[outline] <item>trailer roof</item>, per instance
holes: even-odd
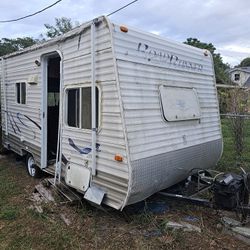
[[[59,43],[64,41],[68,39],[79,35],[85,31],[85,30],[90,28],[91,23],[94,21],[99,21],[106,20],[108,23],[108,17],[104,16],[100,16],[96,18],[94,18],[94,19],[84,23],[74,28],[68,32],[57,37],[51,39],[47,41],[33,45],[24,49],[2,56],[4,59],[12,57],[33,51]],[[188,47],[188,48],[193,50],[194,51],[198,51],[205,50],[199,48],[175,41],[171,39],[167,39],[166,37],[159,36],[152,33],[140,30],[140,32],[154,37],[156,36],[161,38],[168,42],[176,44],[182,44],[183,47]],[[128,27],[129,29],[136,30],[138,30],[132,27]],[[209,51],[206,52],[210,53]]]
[[[8,58],[16,56],[22,54],[27,53],[31,51],[37,50],[41,48],[47,47],[64,41],[68,39],[78,35],[85,31],[85,30],[89,28],[93,20],[97,20],[106,19],[106,17],[105,16],[101,16],[99,17],[94,19],[90,21],[84,23],[79,26],[76,27],[66,33],[59,36],[51,39],[47,41],[41,43],[35,44],[31,46],[21,50],[2,56],[3,59]]]

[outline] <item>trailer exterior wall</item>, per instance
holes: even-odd
[[[42,87],[41,76],[42,75],[41,68],[34,64],[35,60],[40,60],[42,55],[60,50],[62,56],[63,88],[63,105],[62,144],[62,154],[68,161],[67,165],[63,166],[62,172],[65,173],[65,168],[69,165],[82,168],[87,169],[91,172],[91,153],[87,155],[81,154],[69,145],[69,139],[72,139],[76,145],[82,148],[87,147],[91,147],[91,130],[86,130],[67,126],[66,120],[67,90],[71,88],[85,87],[91,85],[91,54],[90,23],[86,23],[60,38],[53,39],[45,44],[34,46],[22,52],[18,52],[4,59],[6,66],[7,106],[7,111],[13,115],[16,125],[20,127],[21,134],[16,128],[12,118],[8,120],[9,135],[2,137],[6,147],[9,144],[11,149],[21,155],[25,151],[30,151],[35,157],[37,165],[40,165],[41,157],[41,131],[34,127],[26,128],[21,124],[17,118],[18,113],[28,116],[40,125],[41,123]],[[128,170],[126,144],[124,140],[125,136],[121,118],[120,106],[120,99],[118,94],[113,55],[110,32],[108,23],[105,18],[100,17],[100,24],[96,28],[95,40],[96,58],[95,64],[96,84],[100,92],[100,126],[97,135],[97,141],[100,145],[100,149],[97,153],[97,174],[92,180],[91,185],[95,184],[104,190],[106,194],[103,203],[120,210],[123,205],[128,189]],[[39,76],[37,85],[31,85],[27,84],[27,104],[21,105],[16,103],[15,88],[16,82],[26,82],[29,76],[35,74]],[[123,162],[118,162],[114,160],[115,153],[123,156]],[[4,109],[2,109],[2,118],[4,113]],[[34,139],[34,132],[37,134]]]
[[[120,210],[123,205],[128,189],[128,174],[126,145],[124,139],[125,136],[121,118],[120,103],[117,88],[117,84],[114,66],[114,61],[109,27],[107,22],[105,20],[96,28],[95,41],[96,54],[95,57],[95,69],[96,85],[99,89],[100,97],[100,120],[99,129],[97,133],[97,142],[100,146],[97,156],[97,174],[93,178],[92,185],[94,184],[103,189],[106,194],[103,203]],[[69,42],[62,45],[62,50],[64,53],[64,90],[65,102],[67,90],[73,87],[82,87],[91,85],[91,43],[90,28],[84,31],[81,35],[81,39],[80,49],[84,48],[81,53],[76,53],[79,37],[76,37]],[[69,138],[82,148],[87,147],[91,147],[91,130],[86,130],[67,126],[66,118],[67,114],[64,113],[62,151],[63,155],[69,160],[71,165],[90,168],[92,163],[91,154],[86,155],[80,154],[69,145]],[[122,163],[117,162],[113,159],[115,154],[120,154],[125,158]],[[64,103],[64,110],[66,111],[66,103]]]
[[[34,51],[17,56],[6,58],[4,58],[5,76],[5,84],[6,110],[2,103],[2,118],[5,118],[4,114],[7,113],[7,121],[8,135],[4,134],[6,130],[4,125],[5,119],[2,120],[3,132],[3,144],[7,147],[11,147],[9,148],[22,156],[24,152],[31,152],[33,155],[37,164],[40,165],[41,155],[41,102],[42,98],[41,91],[42,91],[41,84],[41,68],[35,65],[35,60],[40,60],[40,56],[44,53],[48,52],[48,49],[42,48],[38,51],[40,52]],[[16,90],[16,84],[22,82],[26,82],[26,104],[17,103]],[[27,83],[29,75],[38,75],[38,84],[34,85],[31,85]],[[50,47],[51,50],[55,50],[57,47]],[[33,124],[29,119],[35,122]],[[4,100],[3,95],[1,100]],[[35,123],[39,125],[40,126],[36,126]]]
[[[156,36],[129,28],[127,33],[121,31],[118,25],[113,28],[115,53],[119,75],[119,81],[123,106],[125,125],[128,141],[128,145],[131,162],[130,181],[130,188],[126,204],[130,204],[143,199],[158,191],[176,183],[187,177],[191,170],[197,168],[210,168],[215,166],[221,154],[222,148],[222,140],[219,113],[212,58],[210,54],[206,56],[202,50],[163,39]],[[180,121],[164,121],[159,91],[160,86],[167,86],[193,88],[197,92],[201,115],[200,119]]]

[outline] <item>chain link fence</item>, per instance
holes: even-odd
[[[250,97],[248,89],[236,87],[234,88],[218,90],[218,94],[220,107],[221,117],[221,121],[223,137],[223,145],[224,143],[223,153],[222,157],[218,164],[217,168],[222,171],[232,171],[241,172],[241,168],[245,168],[245,171],[250,171],[250,101],[249,99]]]

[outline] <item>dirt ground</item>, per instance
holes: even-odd
[[[0,249],[250,249],[250,247],[241,241],[225,233],[224,228],[220,223],[221,212],[178,203],[172,203],[161,200],[157,197],[157,201],[162,207],[161,211],[153,209],[146,211],[141,205],[147,204],[150,206],[156,198],[150,199],[144,203],[128,208],[123,212],[121,212],[110,209],[103,211],[90,205],[85,201],[81,204],[75,205],[56,203],[52,203],[42,204],[42,214],[31,208],[34,202],[30,199],[35,187],[40,181],[32,178],[27,175],[23,162],[17,162],[13,154],[5,156],[1,156],[0,163]],[[201,232],[185,232],[182,230],[170,230],[165,225],[170,221],[182,221],[188,219],[188,223],[195,225],[201,229]],[[65,223],[65,217],[68,224]]]

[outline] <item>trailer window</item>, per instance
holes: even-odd
[[[92,114],[91,109],[91,87],[86,87],[82,88],[72,89],[68,90],[67,99],[68,97],[67,116],[67,124],[72,127],[75,127],[85,129],[91,129]],[[99,121],[99,92],[97,87],[96,89],[96,127],[98,127]]]
[[[26,83],[24,82],[18,82],[20,83],[16,83],[16,99],[17,103],[24,104],[26,104]]]
[[[72,89],[68,91],[68,107],[67,112],[68,116],[67,117],[68,125],[74,127],[79,127],[79,91],[80,93],[79,89]]]
[[[195,120],[200,119],[200,110],[198,98],[196,91],[192,88],[177,87],[169,86],[160,86],[160,96],[163,116],[165,120],[170,122],[174,121]]]

